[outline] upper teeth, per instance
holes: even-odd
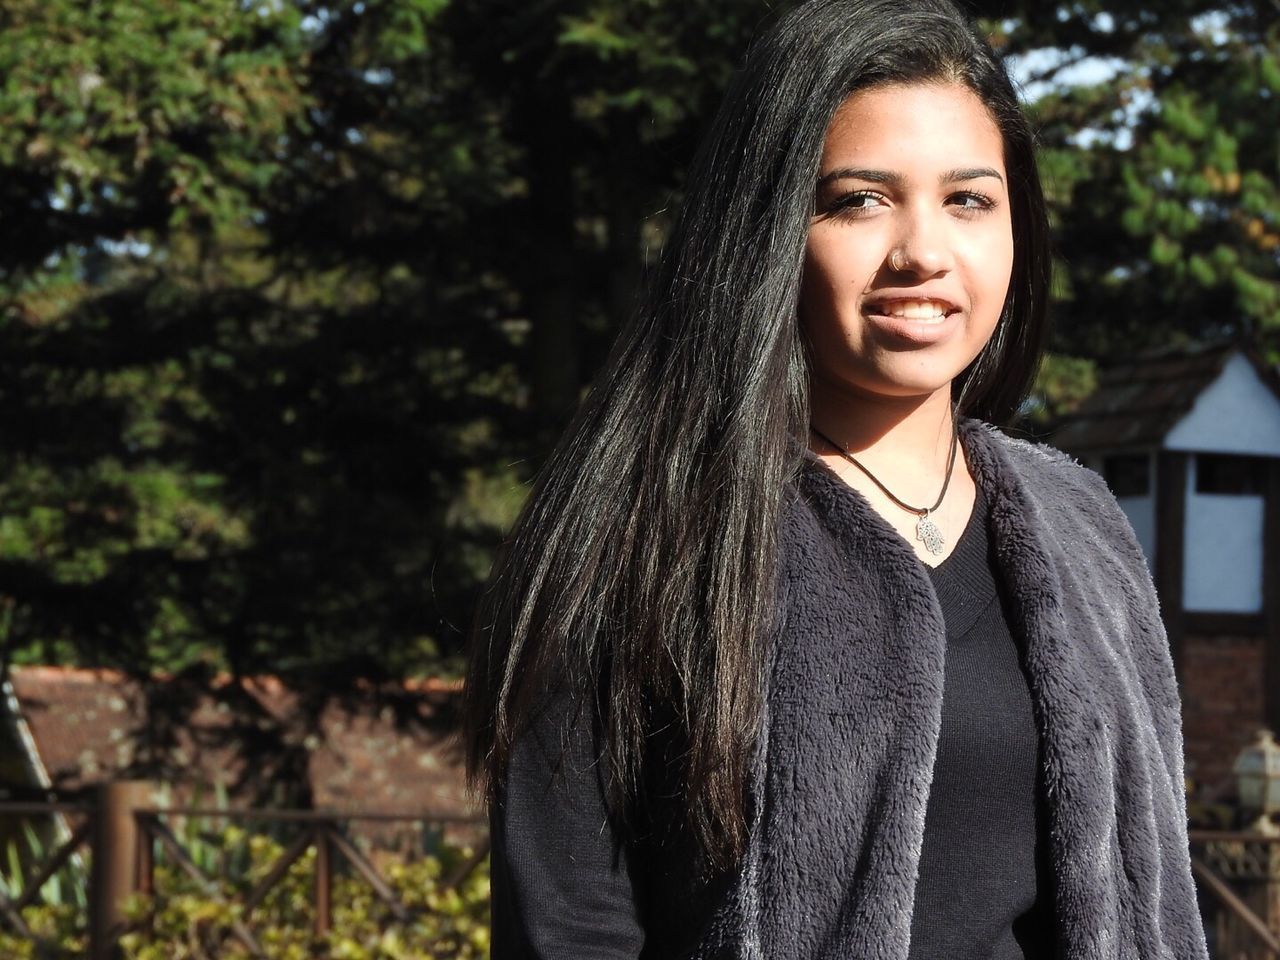
[[[915,319],[932,319],[944,316],[947,308],[945,304],[930,300],[898,300],[890,302],[881,303],[878,307],[885,313],[891,316]]]

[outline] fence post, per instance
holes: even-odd
[[[316,853],[314,883],[314,901],[315,911],[313,925],[314,934],[317,938],[328,936],[331,926],[332,872],[332,851],[329,835],[329,823],[318,825],[314,839]]]
[[[151,788],[148,782],[122,781],[98,786],[92,836],[92,859],[90,889],[90,960],[116,960],[117,942],[123,928],[123,910],[126,899],[136,890],[138,846],[138,827],[134,810],[148,805]]]

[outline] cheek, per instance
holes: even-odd
[[[1014,256],[1014,245],[1010,226],[1006,224],[996,244],[996,250],[993,259],[994,263],[999,265],[999,269],[993,271],[996,278],[996,285],[1006,289],[1011,279]]]
[[[806,248],[799,294],[798,315],[799,321],[813,334],[814,319],[829,313],[831,300],[830,291],[825,273],[815,254],[811,243]]]
[[[857,250],[819,232],[813,232],[807,242],[801,286],[801,298],[802,310],[831,310],[841,303],[857,297],[865,286],[857,256]]]
[[[969,270],[974,280],[972,288],[980,315],[987,319],[994,325],[1005,303],[1011,279],[1014,254],[1011,233],[998,231],[969,247]]]
[[[1004,307],[1011,286],[1014,255],[1012,243],[1008,242],[1003,252],[1003,256],[995,261],[999,265],[999,269],[993,270],[992,290],[991,294],[997,319]]]

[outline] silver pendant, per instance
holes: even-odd
[[[921,540],[929,553],[936,556],[942,554],[945,546],[945,541],[942,532],[926,511],[918,520],[916,532],[917,539]]]

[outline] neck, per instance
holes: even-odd
[[[852,396],[846,393],[832,394],[816,378],[811,387],[811,421],[814,426],[874,471],[887,483],[900,475],[925,473],[930,476],[940,473],[945,467],[951,443],[952,417],[949,385],[922,397],[888,397]],[[819,454],[834,453],[825,441],[811,433],[810,447]]]

